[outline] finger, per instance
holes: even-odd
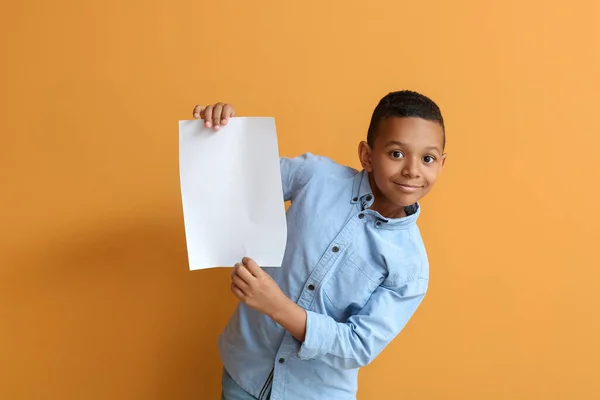
[[[231,275],[232,282],[234,279],[238,279],[242,282],[247,286],[247,284],[239,274],[240,267],[242,269],[246,269],[244,265],[241,263],[236,263],[233,268]],[[242,289],[244,289],[245,288],[241,285],[237,285]]]
[[[262,269],[260,267],[255,261],[248,257],[244,257],[242,261],[243,264],[247,267],[249,271],[253,276],[258,277],[263,273]]]
[[[228,104],[226,104],[223,108],[221,120],[221,125],[225,125],[228,123],[229,119],[233,117],[234,113],[234,109],[232,105]]]
[[[244,294],[241,289],[240,289],[232,282],[230,286],[230,289],[233,294],[241,300],[242,300],[245,298]]]
[[[196,105],[193,110],[193,117],[196,119],[200,118],[205,108],[204,106]]]
[[[213,111],[212,118],[212,122],[215,130],[219,130],[222,117],[222,113],[224,104],[219,102],[219,103],[215,104]]]
[[[242,264],[237,263],[239,264],[236,264],[236,275],[240,278],[247,284],[251,284],[252,280],[255,279],[251,272]]]
[[[232,278],[232,282],[245,294],[243,295],[247,295],[249,288],[248,284],[241,278],[237,275],[236,275]]]
[[[210,105],[206,107],[204,111],[204,116],[203,118],[205,122],[205,126],[209,129],[212,125],[213,106],[211,105]]]

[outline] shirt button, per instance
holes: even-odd
[[[371,195],[367,195],[366,199],[367,201],[371,201],[372,200],[372,196]]]
[[[376,224],[376,226],[379,226],[377,227],[381,226],[381,221],[377,221]]]
[[[363,219],[364,218],[364,214],[362,213],[358,215],[359,220],[360,219]]]
[[[332,248],[332,250],[335,254],[336,253],[339,251],[339,247],[335,246]]]
[[[309,284],[308,286],[308,290],[313,291],[315,288],[316,287],[312,284]]]
[[[358,201],[358,199],[359,198],[355,197],[353,199],[354,202]]]
[[[285,359],[283,358],[281,358],[277,361],[281,364],[283,364],[285,361]]]

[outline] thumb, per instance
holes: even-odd
[[[198,105],[196,105],[193,110],[193,117],[196,119],[203,117],[203,113],[206,108],[206,107]]]

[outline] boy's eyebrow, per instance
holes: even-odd
[[[385,146],[388,147],[389,147],[393,145],[397,145],[403,147],[401,146],[406,146],[406,144],[402,142],[393,140],[395,141],[391,141]],[[440,149],[436,146],[430,146],[426,148],[425,149],[425,150],[430,151],[434,150],[438,152],[439,153],[441,153]]]

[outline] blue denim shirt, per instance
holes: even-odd
[[[219,348],[224,367],[240,387],[259,399],[265,398],[270,390],[272,400],[356,399],[358,369],[370,363],[402,329],[417,309],[427,291],[429,272],[427,256],[416,221],[420,212],[419,204],[407,208],[408,216],[389,220],[370,208],[374,199],[367,173],[340,165],[327,158],[308,153],[295,158],[280,158],[284,199],[292,201],[287,213],[288,235],[287,245],[281,268],[264,268],[275,280],[286,295],[307,311],[307,324],[305,340],[302,344],[270,318],[243,304],[239,304],[219,339]]]

